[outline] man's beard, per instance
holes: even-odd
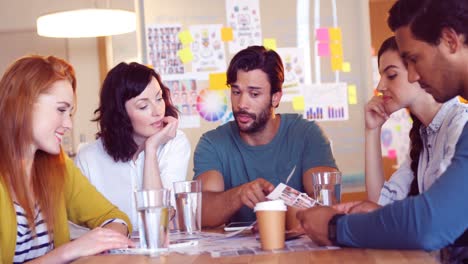
[[[265,129],[266,125],[272,114],[272,109],[271,105],[262,110],[258,116],[254,113],[250,113],[244,110],[239,110],[241,111],[234,112],[234,117],[238,126],[240,131],[247,134],[254,133],[261,131]],[[246,128],[242,128],[239,124],[237,117],[239,115],[247,115],[252,118],[253,122],[247,127]]]

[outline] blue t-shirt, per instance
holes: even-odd
[[[366,214],[354,214],[341,217],[337,222],[337,240],[340,244],[357,247],[376,248],[418,249],[433,250],[442,248],[454,242],[458,237],[464,233],[468,226],[468,123],[464,128],[456,146],[456,150],[451,163],[447,169],[428,190],[420,195],[397,201],[376,211]]]
[[[264,178],[276,186],[280,183],[285,182],[292,169],[296,166],[295,172],[289,181],[288,185],[304,193],[304,187],[302,181],[302,174],[312,167],[325,166],[337,168],[332,154],[329,142],[319,126],[313,121],[307,121],[297,114],[282,114],[279,130],[273,139],[267,145],[255,146],[248,145],[240,137],[238,127],[235,121],[230,122],[206,133],[201,137],[194,154],[194,168],[195,178],[206,171],[215,170],[223,174],[225,191],[259,178]],[[230,221],[255,221],[255,215],[251,209],[245,206],[232,217]]]

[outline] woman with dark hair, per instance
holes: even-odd
[[[397,200],[403,199],[409,195],[416,195],[427,190],[446,169],[449,164],[454,153],[456,144],[463,128],[468,119],[468,107],[455,98],[443,104],[436,102],[433,97],[424,90],[418,82],[412,83],[408,82],[407,70],[402,59],[399,54],[395,37],[389,37],[382,45],[378,53],[379,69],[381,77],[377,90],[383,95],[373,97],[365,107],[366,141],[366,172],[366,188],[368,195],[368,199],[381,205],[385,205]],[[381,156],[381,127],[392,113],[406,107],[410,112],[413,121],[413,125],[409,135],[411,143],[409,157],[391,177],[389,181],[385,182],[382,166]]]
[[[63,60],[52,56],[44,57],[35,55],[21,58],[14,62],[6,71],[0,81],[0,118],[2,126],[2,135],[0,139],[0,214],[0,263],[21,263],[30,261],[34,263],[68,263],[80,257],[92,255],[111,249],[126,247],[133,244],[127,237],[130,228],[130,222],[127,216],[108,201],[92,186],[66,155],[61,147],[62,136],[72,127],[71,115],[74,107],[76,84],[75,74],[72,66]],[[94,229],[82,237],[70,242],[67,220]]]
[[[101,90],[99,108],[94,112],[98,116],[93,120],[99,123],[100,130],[97,134],[98,139],[94,142],[80,148],[75,160],[77,165],[102,194],[129,215],[133,224],[137,224],[137,218],[133,191],[137,189],[166,188],[171,190],[173,181],[182,181],[186,179],[188,163],[191,151],[190,144],[184,133],[177,129],[178,123],[178,113],[170,99],[170,91],[162,82],[159,75],[152,69],[134,62],[129,64],[121,63],[110,70],[105,79]]]

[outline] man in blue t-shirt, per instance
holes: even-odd
[[[467,237],[464,233],[468,226],[468,124],[459,138],[451,164],[435,183],[425,192],[417,196],[410,197],[373,211],[369,202],[353,204],[349,211],[372,211],[365,214],[351,214],[345,215],[330,207],[316,207],[297,214],[306,232],[317,243],[327,245],[334,244],[357,247],[412,249],[421,249],[430,250],[439,249],[455,242],[465,246]],[[400,0],[391,8],[388,22],[396,37],[400,52],[408,68],[408,79],[412,82],[416,81],[439,102],[444,102],[458,95],[468,99],[468,0]]]
[[[312,173],[322,171],[336,171],[336,166],[328,140],[318,125],[314,122],[305,120],[297,114],[275,114],[274,110],[280,103],[284,78],[283,64],[278,54],[261,46],[251,46],[237,53],[231,61],[227,71],[227,82],[230,86],[232,110],[235,120],[206,133],[201,137],[194,154],[194,166],[195,178],[202,182],[203,189],[202,222],[203,226],[218,226],[230,221],[255,221],[255,216],[252,210],[256,203],[263,201],[276,185],[282,182],[302,192],[313,195]]]

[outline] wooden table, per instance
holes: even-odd
[[[162,264],[175,263],[187,264],[192,263],[208,264],[213,263],[257,263],[261,264],[272,263],[290,263],[294,264],[309,263],[382,263],[386,263],[390,264],[397,263],[422,263],[426,264],[439,263],[435,258],[428,253],[423,251],[387,250],[356,249],[350,248],[345,248],[337,250],[327,250],[295,252],[277,254],[257,255],[239,256],[233,257],[213,258],[206,254],[194,256],[175,254],[154,258],[150,258],[145,256],[127,255],[104,255],[87,257],[76,260],[73,264],[89,264],[114,263],[118,264],[123,263],[137,263],[153,264],[160,263]]]

